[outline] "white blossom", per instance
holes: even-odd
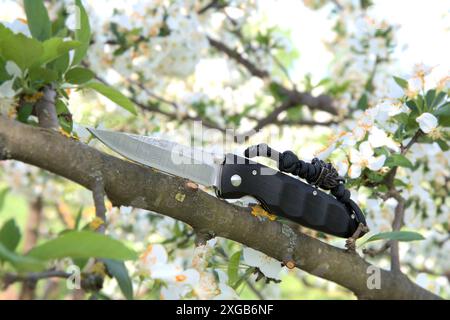
[[[417,116],[416,120],[419,124],[421,130],[425,133],[429,133],[437,127],[438,123],[438,121],[436,117],[430,113],[425,112],[418,117]]]
[[[16,63],[12,61],[7,61],[5,67],[5,69],[9,75],[13,76],[13,78],[21,78],[23,74],[22,75],[22,70],[18,67]]]
[[[243,258],[245,263],[250,266],[256,267],[267,277],[275,279],[279,279],[280,278],[279,274],[282,268],[280,262],[275,259],[264,254],[258,251],[248,247],[243,249]]]
[[[366,167],[373,171],[379,171],[383,165],[386,159],[386,155],[382,155],[375,157],[374,152],[372,147],[368,141],[365,141],[360,144],[358,151],[357,149],[351,149],[350,154],[350,158],[351,166],[349,170],[349,176],[352,178],[356,178],[360,176],[362,171]]]
[[[17,92],[13,89],[14,79],[3,82],[0,86],[0,114],[2,113],[6,114],[15,103],[15,101],[14,97],[16,96]]]

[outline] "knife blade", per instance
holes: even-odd
[[[150,137],[90,128],[87,128],[94,136],[111,149],[128,159],[157,169],[166,173],[185,178],[205,186],[213,186],[217,187],[218,183],[219,173],[223,159],[212,154],[195,148],[188,147],[169,141]]]
[[[203,185],[214,187],[218,196],[225,199],[236,199],[246,196],[252,196],[260,202],[264,209],[271,213],[291,220],[309,228],[337,236],[347,238],[353,235],[357,228],[358,224],[354,216],[349,213],[345,205],[330,195],[296,178],[243,157],[232,154],[219,157],[199,149],[183,146],[170,141],[144,136],[98,129],[88,128],[90,132],[104,144],[124,157],[141,164],[152,167],[169,174],[182,177]]]

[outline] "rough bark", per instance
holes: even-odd
[[[50,86],[44,87],[42,98],[36,103],[35,107],[40,126],[46,128],[59,129],[59,124],[55,107],[55,103],[56,91]]]
[[[42,168],[75,182],[91,190],[97,177],[102,176],[106,194],[113,204],[131,206],[151,210],[175,218],[192,226],[197,232],[213,234],[233,240],[260,251],[280,261],[293,261],[297,267],[319,277],[332,281],[347,288],[363,299],[438,299],[439,297],[415,284],[402,274],[381,270],[381,288],[369,290],[367,284],[368,279],[371,275],[367,267],[372,266],[358,255],[332,246],[310,237],[282,223],[259,219],[250,214],[250,209],[231,205],[187,184],[186,180],[166,175],[146,167],[105,154],[80,142],[68,138],[52,130],[28,126],[0,116],[0,155]]]

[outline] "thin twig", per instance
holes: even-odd
[[[39,125],[42,127],[52,129],[59,129],[59,123],[56,111],[55,104],[56,93],[52,86],[46,86],[43,90],[43,95],[41,99],[36,103],[35,108],[37,116],[39,121]]]
[[[268,79],[269,75],[267,71],[262,69],[258,67],[252,62],[236,50],[232,49],[222,42],[219,41],[210,37],[208,37],[209,44],[217,50],[223,52],[227,56],[241,65],[252,75],[259,78],[264,79]]]
[[[404,223],[405,200],[402,197],[398,202],[398,203],[395,209],[395,213],[394,220],[392,224],[392,231],[396,231],[400,230]],[[395,240],[391,240],[391,247],[390,251],[391,255],[391,271],[397,272],[401,272],[400,266],[399,249],[399,243]]]
[[[371,257],[374,257],[379,255],[385,252],[389,249],[391,245],[390,242],[387,242],[383,244],[383,246],[378,249],[366,248],[368,249],[363,249],[363,253]]]
[[[104,183],[102,178],[100,177],[96,177],[92,188],[94,204],[95,206],[95,213],[97,218],[101,219],[103,223],[101,224],[97,230],[98,232],[103,233],[105,232],[106,210],[107,211],[105,204],[105,196]]]
[[[44,279],[53,278],[68,278],[72,275],[63,271],[51,270],[40,272],[36,272],[24,274],[16,274],[8,273],[3,276],[3,280],[4,290],[5,290],[12,284],[18,282],[30,283],[35,283],[40,280]]]
[[[266,299],[262,293],[257,289],[249,279],[245,279],[244,281],[248,286],[251,291],[261,300],[266,300]],[[228,254],[221,248],[217,248],[216,251],[223,257],[228,260],[229,258]]]
[[[206,12],[211,9],[215,8],[220,9],[226,7],[226,4],[221,4],[221,1],[219,0],[213,0],[208,4],[200,9],[197,13],[200,14],[202,14]]]

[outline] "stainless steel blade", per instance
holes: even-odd
[[[152,167],[167,173],[185,178],[206,186],[217,186],[220,172],[221,165],[218,162],[218,157],[210,153],[197,149],[185,146],[169,141],[150,137],[112,131],[87,128],[93,135],[110,148],[125,157],[136,162]]]

